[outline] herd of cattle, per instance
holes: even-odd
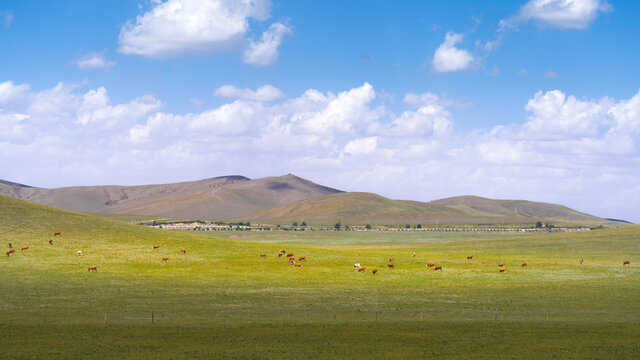
[[[285,249],[280,249],[277,254],[278,259],[286,255],[289,265],[299,268],[302,267],[302,261],[306,261],[306,256],[299,256],[297,259],[297,263],[294,253],[287,253]],[[441,271],[443,270],[442,266],[427,262],[426,267],[431,268],[435,271]],[[367,268],[359,263],[354,263],[353,268],[359,272],[366,272]],[[13,244],[9,241],[8,246],[9,250],[5,252],[6,256],[8,257],[15,253],[15,249],[13,248]],[[498,263],[498,273],[506,273],[507,269],[504,263]],[[395,269],[395,258],[390,258],[387,267],[390,269]],[[97,271],[97,265],[90,265],[87,272]],[[170,257],[166,256],[161,258],[161,262],[168,262]],[[624,260],[622,264],[623,266],[630,265],[630,260]],[[153,245],[152,250],[160,250],[160,245]],[[259,254],[260,258],[267,259],[267,254],[265,253]],[[76,256],[82,256],[83,254],[81,250],[76,250]],[[25,245],[21,247],[21,251],[29,250],[28,246]],[[466,257],[467,262],[473,260],[473,256],[470,255]],[[180,249],[180,253],[184,255],[186,254],[186,248]],[[375,267],[372,270],[372,274],[376,275],[378,271]],[[54,236],[61,236],[61,232],[54,232]],[[49,245],[53,246],[53,239],[48,240]],[[528,265],[525,261],[520,267],[525,267]],[[584,264],[584,259],[580,259],[580,265]],[[415,251],[411,256],[414,258],[416,257]]]
[[[8,246],[9,250],[4,253],[8,257],[15,253],[15,249],[13,248],[13,244],[9,241]],[[92,265],[88,267],[88,272],[97,272],[97,265]],[[83,256],[82,250],[76,250],[76,256]],[[161,262],[168,262],[170,258],[165,256],[161,260]],[[156,250],[160,249],[160,245],[153,245],[152,250]],[[21,252],[29,249],[27,245],[21,247]],[[179,250],[181,254],[186,254],[186,250],[187,249],[183,248]],[[54,236],[61,236],[61,232],[54,232]],[[49,245],[53,246],[53,239],[48,240]]]

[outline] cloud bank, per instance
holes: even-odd
[[[233,98],[229,102],[197,112],[180,114],[163,111],[163,102],[148,94],[123,103],[113,105],[105,88],[84,89],[79,85],[60,83],[50,89],[34,90],[28,84],[0,83],[0,178],[40,186],[103,184],[136,184],[195,179],[228,174],[240,174],[255,177],[294,173],[326,185],[353,191],[370,191],[394,198],[425,200],[464,194],[554,202],[598,215],[640,221],[636,214],[640,198],[640,92],[627,99],[581,99],[558,90],[539,91],[523,106],[529,117],[488,129],[458,130],[450,109],[452,102],[434,93],[408,93],[404,98],[405,109],[396,114],[384,105],[370,83],[335,93],[310,89],[295,97],[286,97],[269,84],[254,90],[227,86],[216,89],[217,95]]]

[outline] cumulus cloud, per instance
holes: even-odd
[[[291,27],[278,22],[271,25],[262,35],[258,42],[251,41],[243,56],[243,60],[245,63],[257,66],[266,66],[273,65],[278,58],[280,46],[284,37],[292,33]]]
[[[209,53],[239,49],[243,47],[245,34],[249,31],[249,19],[264,21],[270,17],[270,8],[271,4],[269,0],[236,1],[230,0],[169,0],[165,2],[157,2],[144,14],[137,16],[135,23],[129,22],[122,27],[119,36],[119,51],[126,54],[140,55],[156,58],[163,58],[180,57],[196,53]]]
[[[613,7],[604,0],[531,0],[521,7],[517,14],[510,18],[500,21],[500,28],[503,29],[513,27],[519,23],[529,21],[535,21],[552,27],[564,29],[586,29],[596,18],[600,13],[612,11]]]
[[[282,99],[286,96],[282,91],[277,88],[270,85],[264,85],[254,90],[246,88],[242,89],[231,85],[225,85],[214,90],[214,96],[237,99],[266,102],[271,102]]]
[[[555,79],[559,77],[559,74],[553,71],[549,70],[545,72],[544,72],[543,76],[550,79]]]
[[[77,60],[75,62],[76,67],[81,70],[110,70],[118,62],[106,59],[104,52],[92,52],[87,54],[83,55]]]
[[[488,129],[457,130],[450,108],[455,105],[444,96],[431,93],[405,94],[401,112],[397,114],[386,107],[372,85],[367,83],[335,93],[309,89],[295,97],[261,98],[258,90],[230,88],[235,95],[228,103],[190,113],[174,113],[163,110],[161,101],[151,96],[143,96],[120,103],[113,103],[104,87],[87,89],[77,84],[60,83],[48,89],[34,91],[28,84],[0,83],[0,158],[2,178],[39,186],[53,186],[110,183],[121,184],[187,180],[227,174],[242,174],[252,177],[275,175],[292,172],[320,183],[346,190],[376,192],[389,197],[422,200],[465,194],[504,198],[516,198],[559,203],[602,216],[618,217],[638,221],[640,162],[640,91],[627,99],[585,99],[557,90],[536,92],[523,106],[528,115],[526,119]]]
[[[434,55],[432,62],[434,71],[441,73],[459,71],[467,69],[471,66],[474,60],[473,56],[468,51],[454,47],[463,40],[463,35],[452,32],[448,32],[443,43],[439,46]]]

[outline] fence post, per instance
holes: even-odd
[[[46,314],[44,314],[43,319],[43,325],[46,325]]]
[[[152,311],[152,315],[151,319],[152,325],[154,322],[154,311]]]
[[[333,321],[334,320],[335,322],[337,315],[337,313],[334,313]]]

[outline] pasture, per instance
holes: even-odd
[[[314,233],[296,235],[295,241],[265,241],[261,239],[225,239],[212,236],[152,229],[55,209],[0,196],[0,245],[6,247],[9,240],[18,251],[0,260],[0,358],[17,359],[45,358],[50,359],[85,358],[165,359],[344,358],[354,359],[377,358],[480,358],[637,359],[640,352],[640,226],[584,232],[528,236],[487,237],[483,234],[464,234],[465,238],[418,239],[384,238],[385,233],[358,233],[351,238],[319,242]],[[276,255],[280,248],[308,259],[297,269]],[[443,267],[443,272],[424,267],[429,261]],[[357,261],[368,269],[357,273],[352,266]],[[505,263],[508,272],[499,275],[497,263]],[[389,258],[394,258],[395,269],[387,268]],[[347,238],[355,233],[339,233]],[[87,271],[94,264],[98,271]]]

